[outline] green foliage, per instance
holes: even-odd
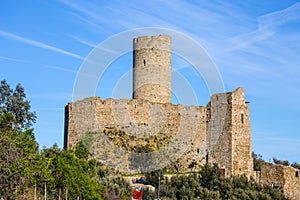
[[[38,145],[35,140],[32,129],[30,129],[36,118],[35,113],[30,112],[30,106],[29,101],[26,100],[26,96],[24,92],[24,89],[19,83],[14,90],[10,88],[6,81],[2,80],[0,84],[0,159],[1,163],[0,170],[0,197],[7,199],[15,199],[21,194],[26,193],[29,187],[33,184],[35,175],[37,175],[36,170],[40,163],[37,162],[39,159]]]
[[[295,168],[300,170],[300,164],[296,162],[295,162],[292,164],[290,165]]]
[[[213,166],[212,166],[209,164],[205,164],[202,168],[200,172],[200,184],[201,186],[211,190],[212,189],[213,189],[220,186],[221,182],[221,172],[217,164],[213,164]]]
[[[290,164],[288,160],[281,160],[274,157],[273,158],[273,162],[276,164],[280,164],[285,166],[289,166]]]
[[[88,161],[84,158],[86,154],[81,145],[77,145],[75,152],[68,150],[64,150],[60,151],[55,145],[50,149],[44,149],[43,154],[49,161],[48,169],[51,170],[52,179],[45,180],[48,184],[49,195],[55,198],[55,195],[62,195],[57,191],[61,191],[68,194],[68,198],[73,199],[77,199],[78,197],[82,199],[102,199],[100,193],[103,189],[93,177],[97,176],[96,175],[96,163],[93,159]],[[77,153],[78,157],[76,155],[76,149]]]
[[[11,113],[14,117],[15,123],[13,124],[16,128],[23,129],[28,129],[32,126],[35,121],[36,117],[35,113],[30,111],[30,103],[27,99],[26,101],[26,96],[24,90],[24,89],[19,83],[14,90],[10,88],[11,87],[7,84],[6,80],[2,80],[0,84],[0,112],[5,113]]]
[[[15,120],[11,113],[2,113],[0,116],[1,125],[0,136],[0,158],[1,162],[0,173],[0,196],[6,199],[13,198],[22,193],[31,185],[32,181],[31,177],[35,176],[36,168],[35,162],[38,156],[38,146],[34,139],[33,135],[32,130],[22,131],[18,131],[13,128]]]
[[[118,176],[110,176],[106,177],[103,177],[100,182],[101,184],[101,185],[105,186],[105,192],[103,193],[104,199],[110,200],[111,199],[119,199],[126,200],[130,199],[131,191],[130,187],[128,182],[123,179],[122,177]]]
[[[152,150],[149,145],[144,145],[146,146],[140,145],[136,145],[136,151],[131,153],[129,158],[130,164],[130,169],[137,169],[141,171],[142,173],[151,170],[152,165],[153,166],[156,166],[156,163],[160,161],[157,158],[155,153],[151,153],[152,151]]]
[[[273,200],[282,200],[286,199],[283,194],[280,190],[280,188],[273,188],[270,186],[263,186],[257,183],[256,183],[254,179],[249,179],[245,176],[237,176],[229,178],[221,178],[221,173],[219,168],[216,164],[212,165],[207,164],[202,167],[198,174],[186,175],[181,175],[173,176],[170,181],[166,179],[166,180],[161,183],[160,197],[165,200],[166,199],[210,199],[214,200],[216,199],[233,200],[237,200],[241,199],[246,200],[258,199]]]
[[[293,162],[291,165],[290,162],[287,160],[281,160],[274,157],[273,158],[273,162],[276,164],[284,165],[285,166],[289,166],[293,167],[297,169],[300,169],[300,164],[296,162]]]
[[[258,154],[257,154],[254,152],[252,152],[252,156],[253,160],[254,168],[255,171],[261,171],[261,169],[262,165],[266,162],[262,159],[262,155]]]
[[[122,130],[120,130],[114,127],[107,127],[109,128],[104,128],[101,132],[115,145],[119,147],[121,147],[125,150],[138,153],[147,151],[148,152],[154,151],[158,150],[161,146],[165,146],[172,138],[172,137],[163,133],[156,134],[155,136],[150,136],[146,138],[141,137],[137,137],[131,134],[129,134]],[[139,124],[139,126],[149,126],[146,124]]]
[[[163,177],[164,170],[162,169],[158,170],[157,170],[145,173],[145,177],[147,181],[148,184],[152,185],[157,188],[158,186],[159,181],[163,181],[164,179],[164,175]]]
[[[85,146],[80,142],[76,147],[74,151],[70,150],[60,150],[56,143],[50,148],[44,148],[40,151],[34,137],[32,126],[36,118],[35,113],[30,111],[30,102],[26,100],[24,89],[19,83],[13,91],[4,79],[0,85],[0,199],[33,199],[35,190],[39,198],[46,195],[49,200],[60,199],[65,199],[67,195],[69,199],[90,199],[94,200],[99,199],[112,199],[107,191],[114,191],[116,199],[129,199],[130,192],[128,183],[122,178],[108,179],[109,173],[102,165],[97,164],[95,160],[87,160],[89,152]]]
[[[85,145],[84,145],[82,141],[80,141],[77,145],[75,149],[75,153],[76,157],[83,159],[87,159],[89,154],[89,152]]]

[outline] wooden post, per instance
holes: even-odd
[[[58,200],[61,200],[61,188],[59,188],[58,195]]]
[[[36,182],[35,180],[34,191],[34,200],[36,200],[36,190],[37,190],[36,186]]]
[[[44,182],[44,200],[48,199],[47,198],[47,189],[46,182]]]

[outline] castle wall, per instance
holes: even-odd
[[[233,171],[233,175],[243,174],[244,173],[249,176],[253,176],[253,166],[252,149],[251,138],[250,117],[249,108],[245,98],[244,92],[242,88],[239,88],[233,92],[232,91],[231,99],[230,103],[232,108],[232,114],[231,112],[232,118],[231,123],[232,131],[231,129],[232,139],[232,146],[233,152],[232,150]]]
[[[175,170],[180,171],[186,171],[197,170],[206,160],[207,155],[210,163],[218,163],[220,167],[224,169],[226,177],[233,175],[245,174],[249,176],[253,175],[253,162],[251,156],[251,145],[249,108],[246,103],[243,90],[240,88],[233,92],[213,95],[207,107],[175,105],[168,103],[155,103],[147,100],[139,99],[130,100],[126,99],[117,100],[113,99],[102,100],[98,97],[93,97],[72,103],[69,103],[65,110],[68,118],[66,121],[67,146],[74,146],[87,132],[96,132],[101,135],[106,131],[110,131],[111,135],[109,139],[113,140],[114,144],[129,151],[133,150],[135,145],[145,145],[148,141],[149,147],[156,151],[171,143],[174,146],[168,152],[174,151],[175,156],[172,162],[177,161]],[[126,134],[134,139],[138,139],[138,141],[128,141],[124,142],[122,138],[116,138],[115,132]],[[198,167],[191,167],[192,162],[196,163]],[[148,138],[156,137],[155,142]],[[123,166],[124,170],[129,167]],[[168,153],[169,158],[171,153]]]
[[[159,36],[145,36],[139,37],[134,39],[134,63],[133,70],[134,68],[133,85],[133,92],[134,90],[133,99],[143,99],[148,100],[153,102],[166,103],[171,103],[171,75],[172,71],[171,62],[172,55],[171,48],[171,36],[161,35]]]
[[[186,106],[180,105],[155,103],[145,100],[141,100],[135,99],[131,100],[123,99],[119,100],[111,99],[102,100],[98,97],[91,97],[83,100],[68,104],[66,108],[68,111],[68,124],[67,128],[68,138],[67,146],[73,146],[79,141],[84,139],[88,132],[93,132],[97,133],[96,138],[93,139],[96,146],[93,146],[93,151],[97,157],[100,161],[104,157],[96,154],[102,154],[106,150],[105,144],[98,141],[100,139],[106,137],[114,142],[114,145],[124,149],[124,154],[122,159],[128,158],[130,153],[125,145],[136,145],[145,144],[145,142],[149,142],[149,138],[157,138],[156,144],[149,144],[158,152],[167,146],[166,150],[162,150],[163,153],[167,153],[169,157],[173,158],[173,162],[179,159],[184,162],[180,167],[179,171],[187,171],[191,162],[196,161],[202,165],[204,161],[206,146],[206,111],[205,107],[197,106]],[[129,135],[133,141],[126,141],[127,144],[123,143],[117,139],[104,134],[105,131],[111,131],[111,135],[116,133]],[[119,166],[117,168],[123,171],[130,171],[128,162],[124,162],[118,161]],[[103,144],[97,146],[96,143]],[[109,156],[112,156],[112,151]],[[167,150],[172,153],[166,152]]]
[[[96,98],[92,97],[81,100],[76,102],[70,103],[69,102],[65,108],[65,114],[69,118],[65,119],[65,139],[68,141],[64,141],[64,148],[72,147],[73,146],[79,142],[82,135],[87,132],[97,130],[96,126],[97,127],[95,119],[95,99]]]
[[[210,162],[214,163],[218,163],[220,167],[224,169],[226,177],[234,175],[243,174],[249,176],[253,175],[253,164],[251,144],[250,119],[248,106],[245,102],[244,92],[242,88],[238,88],[233,92],[212,95],[211,100],[207,106],[207,120],[208,124],[207,135],[207,140]]]
[[[258,172],[257,181],[262,184],[270,185],[274,187],[278,187],[282,188],[284,193],[286,197],[292,200],[299,200],[300,198],[300,183],[299,170],[289,166],[277,165],[270,163],[264,163],[264,164],[261,169],[261,172]]]
[[[225,94],[216,94],[211,97],[211,100],[207,107],[208,113],[208,120],[207,138],[209,158],[209,163],[218,163],[220,167],[224,169],[226,178],[232,174],[232,135],[230,134],[231,128],[231,109],[227,101],[227,96],[229,95]]]

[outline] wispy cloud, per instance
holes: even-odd
[[[230,43],[231,41],[234,45],[228,50],[230,51],[242,48],[252,44],[259,41],[265,40],[276,34],[278,27],[284,24],[294,20],[300,19],[300,2],[298,2],[282,10],[277,11],[258,17],[257,20],[258,26],[257,24],[257,29],[251,32],[247,33],[234,37],[230,38]]]
[[[254,141],[267,141],[278,142],[288,144],[300,144],[300,137],[299,139],[295,138],[287,137],[278,137],[263,135],[253,135],[252,138]],[[258,133],[261,134],[263,133]]]
[[[83,78],[81,77],[92,78],[97,78],[99,77],[92,72],[94,71],[87,73],[88,72],[84,72],[79,69],[77,70],[79,71],[69,69],[67,68],[56,66],[49,65],[45,65],[44,67],[49,69],[58,70],[56,71],[61,71],[69,73],[74,74],[78,77],[76,78],[80,77]]]
[[[71,35],[69,35],[70,37],[81,43],[90,47],[95,48],[97,45],[91,42],[87,41],[75,36]]]
[[[89,9],[87,9],[82,6],[80,6],[69,1],[65,0],[58,0],[62,3],[68,6],[73,9],[78,11],[90,17],[95,19],[100,20],[102,19],[99,15],[93,12]]]
[[[59,53],[76,58],[82,60],[84,60],[85,59],[81,56],[64,50],[47,44],[41,42],[26,38],[20,36],[4,31],[0,30],[0,35],[6,38],[20,42],[33,46],[40,48],[41,48],[53,51]]]
[[[68,69],[68,68],[59,67],[59,66],[45,65],[46,68],[52,69],[60,71],[69,72],[70,73],[77,74],[77,71]]]
[[[31,62],[21,59],[13,58],[4,56],[0,56],[0,59],[12,61],[16,62],[29,63]]]

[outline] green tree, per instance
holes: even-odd
[[[221,172],[217,164],[213,164],[213,166],[209,165],[211,164],[206,163],[202,168],[200,172],[200,182],[201,186],[211,190],[212,189],[219,187],[221,183]]]
[[[291,164],[291,166],[297,169],[300,169],[300,164],[296,162],[295,162]]]
[[[261,171],[261,168],[265,161],[262,159],[262,155],[258,154],[257,154],[254,152],[252,152],[253,163],[254,167],[253,165],[255,171]]]
[[[161,181],[161,183],[164,179],[163,172],[164,174],[164,169],[160,169],[160,170],[151,171],[151,172],[144,173],[147,183],[157,188],[158,188],[159,181]]]
[[[1,163],[0,172],[0,197],[3,197],[5,199],[13,199],[17,197],[17,196],[26,192],[26,189],[32,185],[33,177],[35,173],[35,168],[34,161],[38,156],[38,145],[35,140],[33,134],[32,130],[21,131],[21,130],[14,129],[16,121],[14,117],[11,113],[2,113],[0,116],[1,127],[0,130],[0,159]]]
[[[274,157],[273,158],[273,162],[276,164],[280,164],[285,166],[289,166],[290,164],[288,160],[281,160]]]
[[[89,152],[87,148],[83,143],[81,140],[76,146],[75,151],[76,158],[77,157],[83,159],[87,159],[89,154]]]
[[[286,199],[280,188],[273,188],[270,186],[264,186],[257,183],[254,179],[248,178],[244,175],[227,178],[221,178],[220,169],[216,164],[213,165],[207,164],[202,167],[198,174],[186,175],[182,175],[172,176],[171,181],[165,180],[161,185],[161,199],[210,199],[214,200],[217,199],[236,200],[241,199],[250,200],[254,199],[279,200],[286,200]]]
[[[75,146],[75,151],[66,149],[60,151],[56,145],[51,148],[43,150],[43,155],[51,162],[48,166],[52,173],[51,172],[52,179],[48,179],[48,188],[49,192],[53,198],[60,196],[62,199],[63,195],[68,195],[68,199],[77,199],[78,197],[81,199],[102,199],[101,192],[104,188],[95,180],[96,174],[96,164],[95,160],[86,160],[83,155],[81,150],[78,150],[84,147],[80,145]],[[79,157],[76,156],[76,148],[77,150],[77,154]]]
[[[0,112],[5,113],[11,113],[14,117],[15,122],[13,125],[17,128],[22,129],[26,129],[24,130],[31,128],[36,119],[36,115],[35,113],[30,111],[31,105],[30,107],[30,102],[26,99],[26,95],[24,89],[21,85],[22,84],[17,84],[16,88],[14,90],[10,88],[11,87],[7,84],[6,80],[2,80],[0,84]]]

